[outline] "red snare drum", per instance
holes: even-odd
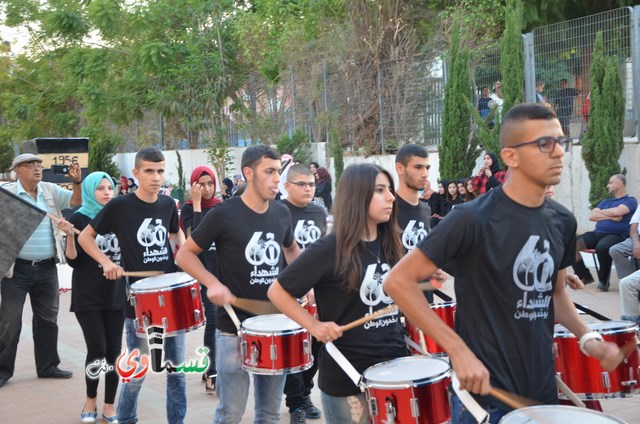
[[[456,307],[456,302],[445,302],[443,303],[432,303],[431,307],[436,314],[451,328],[454,329],[454,322]],[[426,341],[427,351],[433,355],[438,356],[446,356],[447,354],[445,350],[441,347],[433,340],[425,336]]]
[[[500,424],[530,424],[534,423],[557,424],[568,424],[572,423],[589,424],[625,424],[625,422],[610,415],[583,408],[579,408],[572,406],[544,405],[522,408],[511,412],[507,414],[501,419]]]
[[[444,359],[422,356],[411,356],[397,359],[381,363],[368,368],[363,374],[370,411],[371,419],[374,424],[391,423],[403,424],[408,423],[431,424],[447,422],[451,417],[447,388],[450,383],[450,366]]]
[[[309,333],[295,322],[283,314],[274,314],[252,317],[242,322],[240,330],[241,340],[242,367],[246,370],[258,374],[274,375],[279,374],[288,374],[303,371],[311,367],[313,363],[313,357],[311,351],[311,337]]]
[[[130,289],[132,305],[135,309],[136,318],[134,322],[137,335],[146,335],[146,328],[150,326],[162,326],[165,330],[164,337],[173,336],[180,333],[190,331],[202,326],[205,322],[199,284],[185,272],[178,272],[142,279],[132,284]]]
[[[304,306],[304,309],[317,319],[318,317],[317,311],[317,307],[315,303],[313,304],[306,303]]]
[[[556,370],[559,377],[568,385],[571,390],[585,398],[592,399],[615,397],[625,397],[637,394],[639,379],[639,357],[637,348],[612,372],[608,372],[601,367],[597,359],[585,355],[580,351],[578,341],[575,336],[560,324],[556,324],[554,330],[554,347]],[[634,339],[638,328],[634,323],[626,321],[587,322],[587,324],[591,330],[600,333],[605,340],[621,346]]]
[[[423,352],[419,351],[410,345],[408,346],[411,353],[418,355],[428,352],[426,344],[426,337],[422,331],[411,323],[408,319],[405,318],[405,331],[408,338],[410,339],[423,349]]]

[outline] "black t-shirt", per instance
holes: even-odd
[[[218,258],[218,269],[220,281],[227,286],[234,295],[240,298],[267,300],[267,290],[282,268],[283,260],[282,246],[289,247],[294,243],[290,212],[285,206],[277,202],[270,201],[267,211],[261,214],[255,212],[244,203],[241,197],[232,197],[211,210],[191,236],[194,242],[203,249],[208,249],[215,241]],[[218,308],[216,326],[220,331],[236,334],[237,330],[224,308]],[[240,321],[254,316],[236,308],[236,312]]]
[[[419,248],[437,266],[454,275],[457,307],[455,329],[468,346],[490,371],[492,385],[546,404],[558,403],[552,350],[554,330],[553,292],[558,271],[571,265],[575,257],[576,233],[576,220],[566,208],[547,198],[542,206],[535,208],[526,207],[511,200],[500,186],[471,202],[459,205],[430,232]],[[479,398],[481,403],[510,409],[491,397]]]
[[[309,245],[325,235],[327,227],[326,220],[327,215],[323,207],[313,203],[301,208],[291,204],[288,200],[284,199],[279,201],[289,208],[292,219],[292,225],[295,241],[303,252]]]
[[[335,234],[330,234],[314,243],[278,276],[278,280],[285,290],[295,297],[301,297],[314,288],[319,319],[326,322],[335,322],[342,326],[390,305],[393,301],[382,291],[382,286],[390,267],[382,258],[381,264],[377,263],[375,253],[379,251],[379,240],[363,243],[361,255],[362,267],[362,282],[359,290],[350,294],[342,288],[342,280],[338,279],[335,273],[335,259],[336,241]],[[398,313],[381,317],[345,332],[334,344],[360,373],[364,372],[367,368],[381,362],[409,355],[408,353]],[[323,347],[319,354],[319,386],[322,391],[332,396],[348,396],[360,393],[360,391]]]
[[[125,295],[124,280],[108,280],[104,277],[101,265],[85,252],[77,241],[77,235],[74,235],[77,254],[75,259],[67,258],[68,264],[73,268],[72,279],[71,304],[70,312],[84,312],[98,310],[123,310]],[[100,250],[104,253],[116,264],[120,264],[120,249],[117,237],[112,233],[102,235],[97,235],[95,240]],[[90,223],[91,219],[83,214],[76,212],[69,218],[69,222],[77,229],[81,231]]]
[[[178,213],[175,201],[169,197],[161,194],[154,203],[144,202],[134,194],[115,197],[107,203],[99,214],[91,221],[91,225],[98,234],[114,233],[118,239],[121,251],[121,265],[125,271],[149,271],[158,270],[168,274],[177,271],[170,243],[169,234],[176,234],[179,230]],[[125,308],[125,316],[131,318],[135,317],[134,310],[127,301]],[[129,278],[130,285],[138,279]]]
[[[405,201],[398,195],[396,195],[396,201],[398,208],[397,220],[402,232],[402,243],[405,250],[407,252],[417,246],[426,236],[430,229],[431,207],[424,202],[419,201],[417,206],[415,206]]]
[[[204,216],[213,208],[201,208],[202,212],[195,213],[193,210],[193,206],[191,203],[187,203],[182,206],[180,216],[182,227],[186,235],[187,235],[189,227],[192,233],[201,223]],[[205,266],[206,269],[214,275],[218,277],[217,262],[217,256],[215,243],[212,243],[210,247],[198,255],[201,261]]]

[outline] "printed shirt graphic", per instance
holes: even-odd
[[[170,273],[178,271],[173,259],[169,235],[179,231],[178,214],[175,202],[172,198],[164,195],[159,195],[155,203],[148,203],[141,200],[134,194],[115,197],[109,201],[98,215],[91,221],[91,225],[98,234],[114,233],[118,240],[121,251],[121,266],[127,271],[147,271],[156,270]],[[130,318],[135,317],[133,309],[127,301],[125,308],[125,315]],[[129,278],[129,283],[133,284],[137,279]]]
[[[402,231],[402,242],[403,246],[407,252],[413,249],[425,238],[430,230],[430,225],[431,209],[429,205],[421,201],[415,206],[403,200],[400,196],[396,196],[396,202],[398,209],[398,223]]]
[[[548,199],[538,208],[529,208],[516,203],[506,196],[502,188],[496,188],[474,201],[457,206],[427,237],[418,248],[438,266],[454,276],[457,306],[456,317],[456,331],[490,371],[492,385],[543,403],[554,403],[557,398],[553,356],[551,352],[553,341],[553,292],[558,271],[572,264],[575,257],[576,221],[572,214],[557,202]],[[505,407],[493,398],[487,397],[481,400],[487,404]]]
[[[327,226],[326,223],[326,213],[324,209],[316,204],[312,203],[303,208],[292,205],[288,200],[280,200],[282,204],[288,207],[292,217],[292,223],[294,235],[294,239],[303,252],[309,245],[325,235]]]
[[[267,300],[267,290],[282,268],[284,255],[281,248],[291,246],[294,240],[291,224],[291,215],[285,206],[277,202],[270,202],[266,213],[258,214],[245,205],[240,197],[234,197],[223,202],[208,212],[191,236],[195,243],[205,250],[215,242],[218,259],[218,271],[220,281],[227,286],[234,295],[241,298]],[[235,334],[237,330],[223,308],[218,308],[216,326],[219,330]],[[236,310],[240,321],[252,316],[244,311]]]
[[[77,241],[77,236],[75,234],[77,255],[75,259],[67,259],[69,264],[73,269],[71,299],[71,312],[84,312],[96,310],[122,310],[125,302],[124,280],[113,281],[104,279],[102,267],[84,251]],[[100,249],[115,263],[119,264],[121,259],[121,251],[117,237],[112,233],[96,236],[96,242]],[[69,218],[69,222],[82,231],[91,221],[87,216],[76,212]]]
[[[347,292],[342,286],[342,282],[335,274],[335,258],[336,240],[334,234],[330,234],[309,246],[305,252],[279,274],[278,281],[292,296],[301,297],[314,287],[320,321],[330,321],[343,325],[387,307],[393,302],[383,290],[383,284],[391,267],[383,259],[379,265],[373,252],[379,252],[379,241],[367,242],[361,256],[362,268],[362,281],[358,290],[353,292]],[[360,373],[377,363],[408,355],[398,312],[382,316],[347,332],[334,343]],[[346,376],[328,354],[322,349],[319,356],[319,387],[328,394],[334,396],[346,396],[360,393],[359,389]]]

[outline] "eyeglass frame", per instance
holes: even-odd
[[[555,148],[556,144],[564,145],[564,152],[571,152],[573,139],[569,136],[554,137],[550,136],[543,136],[531,141],[519,143],[511,146],[507,146],[507,148],[518,148],[526,145],[537,144],[538,147],[541,153],[552,153]],[[549,141],[553,140],[554,143],[550,150],[547,151],[543,150],[541,143],[543,141]]]
[[[303,189],[307,187],[307,185],[310,189],[314,189],[317,185],[316,182],[307,183],[302,181],[296,182],[290,181],[286,181],[289,183],[298,186],[298,187]]]

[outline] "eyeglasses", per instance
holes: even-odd
[[[301,182],[296,182],[288,181],[289,183],[297,186],[301,188],[304,188],[308,186],[308,187],[313,189],[314,188],[316,187],[316,183],[314,182],[309,183]]]
[[[37,161],[34,161],[30,162],[26,162],[19,165],[22,166],[23,166],[30,169],[39,168],[43,168],[42,162]]]
[[[572,145],[572,138],[568,136],[554,137],[548,136],[544,136],[532,141],[521,143],[507,147],[512,148],[516,148],[532,144],[537,144],[540,152],[545,153],[551,153],[554,149],[556,144],[561,145],[564,149],[565,152],[570,152]]]

